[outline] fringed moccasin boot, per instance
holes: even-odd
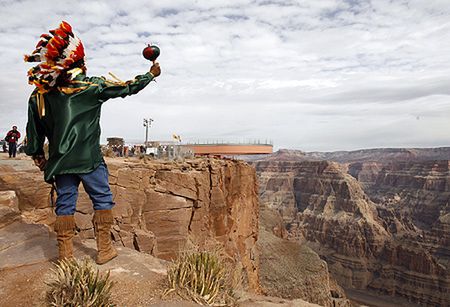
[[[111,235],[111,227],[113,223],[113,219],[112,210],[96,210],[94,214],[94,218],[93,220],[96,237],[97,243],[97,248],[98,252],[96,262],[98,264],[103,264],[111,260],[117,256],[117,252],[112,244]]]
[[[57,238],[59,255],[59,260],[68,259],[73,258],[73,239],[75,232],[75,220],[73,215],[65,215],[63,216],[57,216],[56,221],[54,225],[54,229],[57,234]]]

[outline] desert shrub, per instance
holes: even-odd
[[[46,294],[46,301],[48,306],[69,307],[96,307],[113,306],[110,296],[110,292],[113,284],[109,279],[109,272],[106,274],[100,274],[98,269],[94,268],[92,261],[88,259],[80,260],[73,259],[60,261],[52,271],[51,277],[45,282],[49,288]]]
[[[219,250],[210,251],[195,249],[181,252],[178,257],[168,269],[168,281],[169,287],[166,291],[166,294],[175,291],[177,294],[186,299],[191,299],[201,305],[224,306],[230,306],[235,304],[235,292],[239,287],[241,283],[241,278],[239,266],[232,265],[221,256]]]

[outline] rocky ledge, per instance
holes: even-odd
[[[222,246],[231,259],[242,264],[249,289],[259,292],[259,255],[256,245],[258,237],[258,214],[259,206],[255,173],[254,169],[244,162],[218,159],[194,159],[181,162],[128,160],[110,159],[107,163],[110,175],[110,183],[116,205],[113,210],[115,221],[113,236],[117,244],[167,260],[174,258],[186,245],[189,240],[201,246],[205,244],[218,244]],[[18,197],[18,207],[22,215],[28,222],[52,225],[55,218],[51,205],[50,196],[51,186],[43,182],[42,175],[32,164],[31,160],[4,160],[0,165],[0,190],[14,190]],[[93,212],[92,205],[86,193],[81,188],[75,217],[81,240],[94,238],[92,219]]]

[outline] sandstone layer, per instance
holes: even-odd
[[[399,296],[417,303],[432,306],[450,306],[450,296],[448,292],[450,285],[449,250],[450,185],[449,164],[447,160],[428,161],[424,159],[401,161],[397,159],[376,161],[348,161],[342,164],[318,159],[311,162],[306,154],[290,152],[280,160],[270,157],[264,161],[255,162],[260,184],[261,205],[280,211],[287,237],[298,242],[308,244],[325,259],[331,272],[341,285],[347,288],[376,290],[380,293]],[[444,150],[436,150],[440,155]]]

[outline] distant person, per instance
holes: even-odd
[[[16,157],[17,149],[17,143],[21,136],[20,132],[17,130],[17,126],[13,126],[12,129],[7,134],[5,138],[5,141],[8,142],[9,154],[9,158],[14,157]]]
[[[58,237],[59,259],[73,258],[73,246],[72,239],[75,233],[75,221],[74,216],[80,181],[93,202],[94,212],[93,220],[98,250],[96,262],[102,265],[117,256],[117,252],[112,245],[110,229],[113,223],[112,209],[114,204],[108,180],[108,170],[101,153],[99,141],[100,135],[100,113],[102,104],[110,98],[124,97],[138,93],[160,74],[159,63],[154,63],[149,72],[137,76],[134,80],[125,82],[109,81],[104,78],[86,76],[85,56],[83,44],[74,34],[70,25],[63,21],[58,28],[42,35],[33,53],[24,59],[29,62],[41,62],[28,71],[29,83],[37,86],[29,99],[28,110],[27,139],[26,154],[32,156],[36,165],[44,172],[44,180],[49,183],[56,183],[57,196],[56,205],[56,221],[54,227]],[[44,155],[43,145],[46,136],[49,142],[49,157],[47,161]]]

